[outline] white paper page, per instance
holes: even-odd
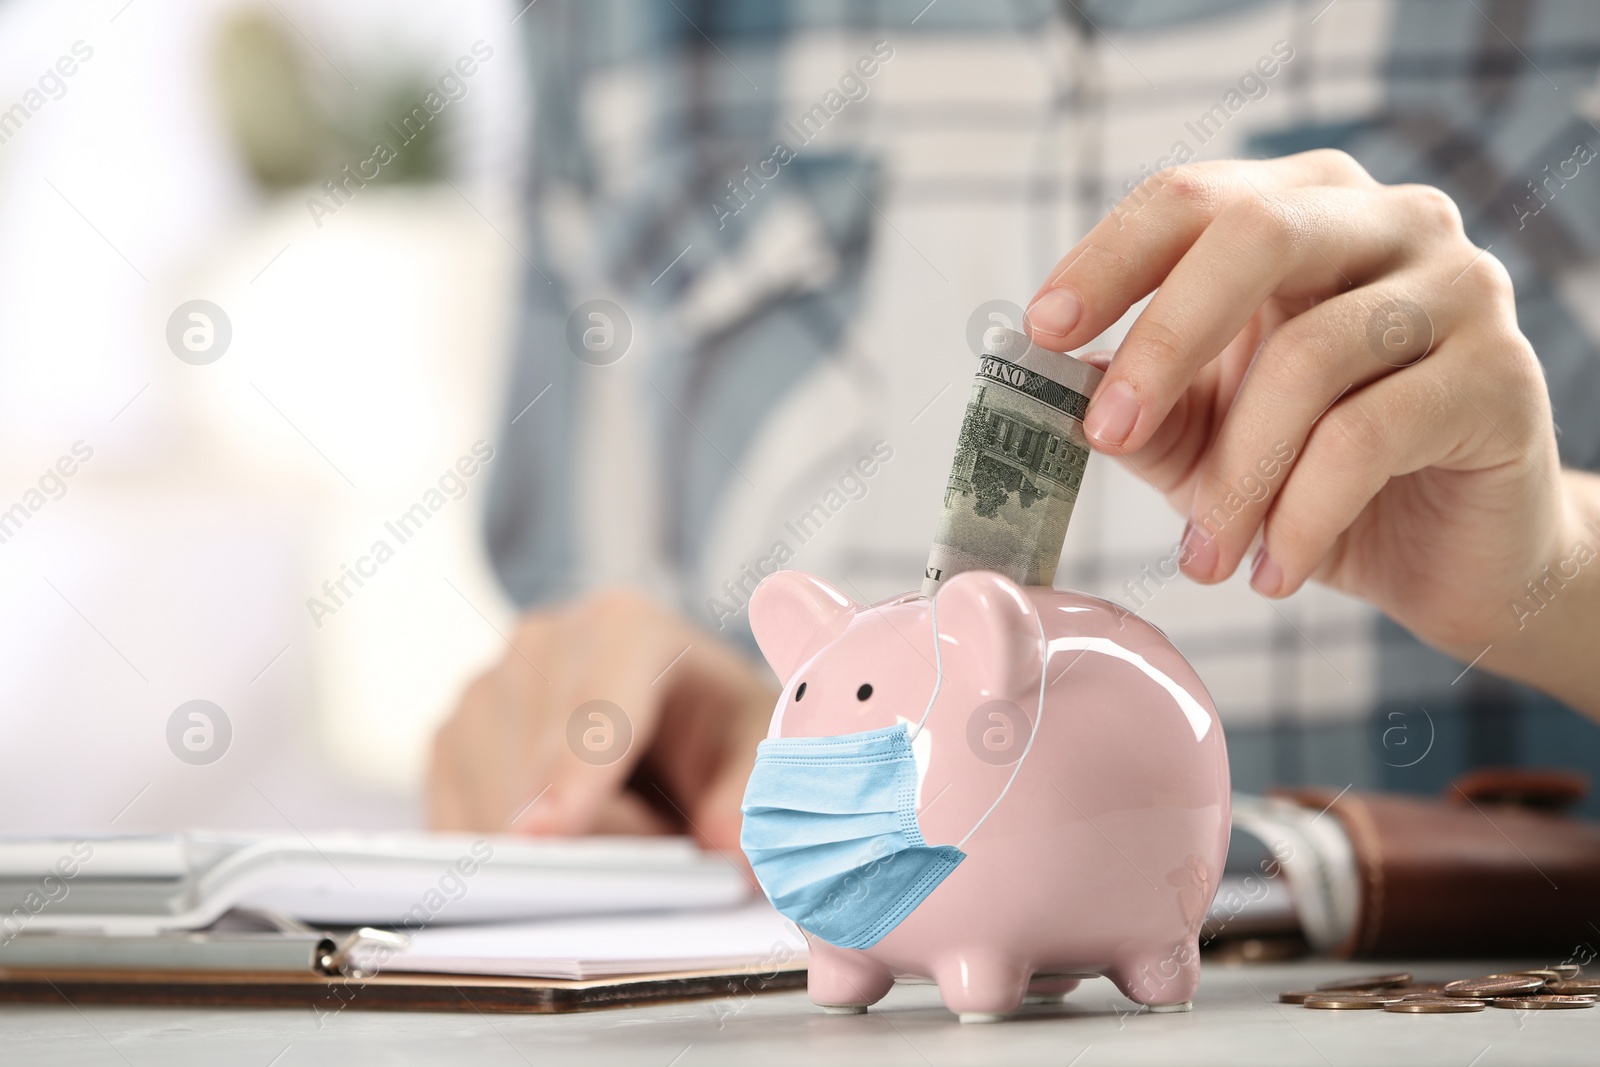
[[[734,908],[749,898],[749,885],[731,864],[682,837],[534,839],[524,837],[433,834],[319,834],[311,838],[195,833],[176,835],[91,835],[83,839],[0,835],[0,915],[9,914],[48,875],[68,885],[47,909],[31,909],[29,932],[98,931],[122,936],[205,927],[233,906],[284,914],[312,925],[432,928],[445,924],[542,921],[567,916]]]
[[[805,941],[798,928],[763,900],[730,910],[592,918],[425,929],[414,935],[407,949],[393,956],[380,970],[580,979],[675,970],[758,969],[766,972],[803,965],[806,957]]]

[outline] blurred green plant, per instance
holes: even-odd
[[[369,157],[379,142],[395,146],[395,158],[372,180],[379,184],[431,182],[444,177],[443,122],[433,121],[408,141],[400,141],[391,125],[411,113],[431,88],[431,79],[417,70],[393,70],[363,74],[359,93],[340,76],[319,76],[311,72],[329,66],[320,60],[311,65],[279,15],[266,9],[245,9],[225,17],[216,42],[214,73],[221,111],[233,141],[251,175],[264,190],[277,191],[322,182],[346,164]]]

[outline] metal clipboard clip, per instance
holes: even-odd
[[[369,927],[361,927],[352,931],[318,958],[318,967],[326,973],[356,978],[373,977],[395,953],[405,950],[409,943],[409,937],[395,932]]]

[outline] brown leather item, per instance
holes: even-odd
[[[1544,810],[1476,799],[1477,795],[1521,795],[1548,806],[1551,797],[1571,790],[1570,778],[1562,777],[1546,789],[1522,772],[1506,789],[1507,779],[1466,780],[1449,790],[1454,802],[1390,794],[1360,794],[1317,788],[1282,790],[1279,794],[1337,818],[1352,842],[1360,881],[1360,900],[1354,930],[1334,954],[1343,958],[1406,957],[1536,957],[1585,963],[1594,960],[1600,933],[1590,922],[1600,923],[1600,825]]]
[[[1470,802],[1480,803],[1511,804],[1526,808],[1548,811],[1563,811],[1580,802],[1587,795],[1589,786],[1588,776],[1579,772],[1548,769],[1508,768],[1480,768],[1463,775],[1444,791],[1443,797],[1448,802],[1464,805]]]

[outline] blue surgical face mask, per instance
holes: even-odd
[[[829,737],[770,737],[761,743],[742,806],[741,845],[766,895],[778,910],[810,933],[840,948],[869,948],[891,931],[967,857],[961,848],[1008,792],[1037,735],[1039,716],[1004,791],[957,845],[930,846],[922,836],[916,814],[918,771],[911,743],[926,722],[943,684],[935,599],[932,611],[937,681],[921,721],[870,731]],[[1042,713],[1045,671],[1042,663],[1038,711]]]

